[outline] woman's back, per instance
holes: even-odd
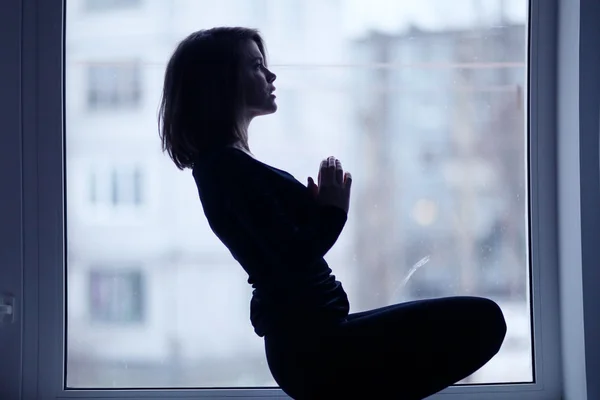
[[[193,173],[205,214],[211,228],[249,275],[248,281],[254,289],[251,305],[251,321],[258,335],[263,336],[272,330],[295,327],[299,324],[337,322],[348,315],[349,305],[346,294],[340,282],[336,280],[323,256],[336,241],[346,221],[346,213],[339,209],[319,205],[304,186],[288,173],[258,161],[238,149],[224,147],[208,154],[194,166]]]

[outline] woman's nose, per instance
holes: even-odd
[[[271,83],[275,81],[277,77],[276,74],[275,74],[270,71],[268,73],[268,78],[267,76],[268,82],[269,83]]]

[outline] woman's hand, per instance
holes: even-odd
[[[343,173],[341,162],[333,156],[322,161],[320,167],[317,186],[311,177],[308,178],[308,188],[318,201],[322,204],[335,206],[342,209],[348,214],[352,179],[350,172]]]

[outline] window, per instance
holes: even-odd
[[[286,4],[275,0],[258,0],[253,13],[225,20],[221,16],[229,2],[207,1],[171,2],[173,25],[158,25],[150,18],[144,27],[158,36],[186,22],[185,15],[202,15],[208,25],[249,24],[270,33],[265,36],[271,57],[270,63],[283,85],[278,117],[264,117],[249,129],[260,128],[256,144],[267,162],[288,151],[287,162],[279,158],[274,164],[282,168],[296,168],[295,177],[313,175],[323,154],[337,154],[348,169],[364,174],[353,186],[358,212],[351,216],[336,249],[326,256],[348,293],[355,311],[374,308],[427,295],[479,295],[493,298],[506,310],[509,327],[525,321],[531,326],[530,286],[525,278],[531,272],[525,244],[527,228],[525,168],[506,168],[525,156],[527,132],[524,124],[502,125],[492,118],[478,93],[485,90],[489,99],[503,100],[505,93],[489,90],[489,78],[514,87],[526,82],[527,1],[512,2],[513,21],[497,27],[496,22],[460,21],[451,29],[443,24],[430,24],[424,16],[419,28],[408,32],[383,27],[385,34],[373,33],[380,19],[392,12],[385,6],[375,7],[375,19],[369,20],[353,2],[330,2],[310,13],[309,3],[302,3],[302,19],[313,35],[298,37],[299,46],[287,46],[276,38],[294,30],[289,24],[281,24],[301,2]],[[200,208],[193,181],[168,166],[157,178],[159,205],[156,214],[168,217],[124,232],[117,213],[103,225],[104,234],[66,232],[82,260],[101,251],[119,262],[152,258],[169,260],[164,293],[148,292],[150,303],[189,289],[181,280],[185,265],[196,258],[201,280],[221,281],[206,260],[209,254],[225,258],[228,250],[216,240],[204,217],[184,222],[185,211]],[[195,373],[164,382],[165,386],[275,386],[264,361],[264,351],[250,325],[234,337],[225,335],[222,330],[196,323],[184,329],[165,320],[164,325],[146,324],[144,333],[158,351],[142,365],[134,366],[126,353],[121,357],[131,373],[138,367],[136,381],[119,380],[119,388],[154,387],[159,376],[172,376],[164,361],[176,356],[166,344],[174,338],[191,364],[200,370],[220,371],[211,381]],[[140,75],[156,77],[146,83],[148,92],[160,94],[165,66],[174,44],[149,39],[142,43],[150,50],[138,63],[89,64],[90,89],[88,103],[91,108],[108,108],[116,112],[129,109],[139,101]],[[101,211],[132,209],[144,200],[139,188],[144,182],[137,169],[112,166],[89,175],[90,196]],[[522,329],[509,332],[524,346],[503,348],[497,358],[472,376],[465,383],[530,383],[534,382],[532,329]],[[96,57],[85,44],[92,39],[103,44],[102,56],[118,59],[130,36],[116,37],[77,23],[78,14],[69,14],[67,7],[67,34],[70,42],[69,59],[84,61]],[[66,138],[78,138],[78,148],[67,149],[66,160],[87,154],[101,156],[93,139],[85,139],[85,128],[69,130],[69,121],[85,121],[86,116],[75,111],[66,114]],[[121,151],[142,156],[158,145],[158,136],[151,134],[133,139],[128,135],[114,137],[114,146]],[[503,220],[502,229],[511,232],[492,244],[504,262],[480,264],[481,241],[492,234],[494,220]],[[360,98],[375,123],[367,129],[355,124],[342,131],[345,117],[359,114],[352,96]],[[66,385],[77,388],[73,382],[90,380],[104,367],[99,356],[96,368],[73,368]],[[222,316],[226,330],[248,306],[248,300],[232,295],[233,311]],[[352,23],[364,25],[356,36],[341,27],[333,33],[330,22],[345,13]],[[122,124],[121,129],[132,130],[156,119],[154,108]],[[437,167],[421,169],[419,155],[426,145],[438,154]],[[500,282],[502,291],[489,282],[490,269],[520,278]],[[212,349],[220,349],[219,358],[247,368],[216,368],[220,361],[208,356]],[[347,66],[346,59],[359,45],[369,48]],[[113,342],[126,341],[129,333],[114,327]],[[209,304],[198,304],[195,313],[208,315],[214,312]],[[363,65],[369,73],[360,89],[354,87],[364,70],[353,65]],[[110,296],[124,295],[116,290],[126,290],[123,282],[110,287]],[[517,110],[507,108],[505,121],[518,121]],[[94,124],[103,123],[110,128],[112,119],[94,116]],[[74,62],[65,78],[67,83],[77,76]],[[467,13],[476,11],[470,2],[457,6]],[[184,312],[183,302],[174,302],[173,314]],[[499,207],[487,201],[491,189],[498,199]],[[240,270],[238,263],[229,256],[227,268]],[[422,259],[430,260],[414,272],[410,267]],[[426,238],[430,244],[425,248],[412,237]],[[303,43],[320,31],[319,42]],[[193,340],[202,330],[205,344]],[[401,2],[393,13],[401,15],[404,9]],[[351,143],[354,151],[345,150],[341,143]],[[392,191],[389,182],[404,182]],[[215,243],[198,251],[202,242]],[[71,339],[87,334],[79,329]],[[66,263],[67,274],[77,265]],[[249,343],[242,351],[235,343]],[[311,96],[308,102],[299,101],[305,95]],[[66,97],[67,105],[78,99]],[[304,65],[293,60],[308,59]],[[181,221],[169,222],[179,214]],[[491,141],[487,154],[482,150]]]
[[[392,292],[409,299],[413,289],[441,281],[438,287],[462,291],[461,285],[481,293],[479,283],[494,275],[487,272],[496,267],[490,262],[482,280],[481,268],[473,261],[484,257],[479,250],[495,247],[494,261],[500,253],[515,257],[510,263],[525,274],[526,284],[516,282],[519,293],[527,298],[503,307],[509,320],[510,339],[488,368],[469,378],[469,383],[495,383],[487,386],[453,386],[434,399],[459,398],[469,400],[523,399],[523,400],[560,399],[563,379],[570,381],[565,390],[576,390],[587,373],[588,398],[596,398],[591,380],[598,375],[591,360],[599,359],[596,353],[585,353],[598,344],[589,339],[594,337],[593,286],[599,283],[590,271],[596,271],[597,259],[579,261],[580,274],[573,274],[573,265],[577,266],[577,258],[562,259],[561,289],[559,293],[556,242],[556,169],[561,169],[561,186],[565,181],[577,181],[561,192],[561,257],[580,247],[582,252],[597,248],[597,219],[590,211],[599,203],[587,190],[597,184],[598,154],[572,166],[578,173],[593,164],[595,180],[579,180],[562,163],[557,166],[552,154],[557,150],[567,157],[570,150],[587,157],[598,144],[587,137],[577,144],[570,139],[577,130],[560,134],[561,145],[557,149],[553,140],[555,99],[559,99],[562,116],[566,107],[579,116],[578,106],[571,103],[577,96],[556,97],[553,49],[556,48],[556,3],[530,2],[530,20],[523,17],[522,13],[506,11],[512,21],[524,25],[528,38],[528,60],[510,58],[491,63],[511,70],[515,77],[534,76],[524,82],[527,129],[514,131],[531,147],[521,148],[527,156],[526,190],[507,179],[475,182],[468,179],[473,171],[465,166],[478,164],[452,163],[453,182],[446,182],[443,174],[412,176],[410,152],[427,139],[413,133],[411,111],[406,102],[393,102],[394,109],[378,108],[375,101],[389,101],[390,91],[402,92],[402,85],[390,85],[388,80],[398,69],[430,69],[439,79],[442,68],[482,67],[486,60],[456,66],[446,60],[433,61],[430,65],[395,59],[382,62],[376,58],[361,58],[333,65],[319,65],[318,57],[333,48],[339,31],[330,28],[307,58],[315,62],[287,66],[285,53],[271,46],[272,65],[282,81],[290,68],[312,79],[302,80],[306,90],[316,99],[325,100],[315,118],[306,114],[306,140],[315,154],[302,155],[308,159],[306,169],[300,164],[296,176],[312,170],[322,155],[337,150],[337,143],[354,141],[355,153],[337,154],[357,174],[351,223],[342,240],[349,247],[342,246],[328,258],[339,278],[346,282],[357,309],[385,304]],[[23,287],[25,311],[22,323],[1,328],[0,336],[8,332],[10,348],[0,362],[11,360],[11,368],[0,368],[11,379],[1,380],[17,388],[15,398],[221,398],[233,394],[229,388],[238,388],[235,395],[262,398],[273,396],[272,383],[265,368],[260,341],[253,337],[251,329],[226,329],[231,320],[214,318],[220,329],[205,326],[200,322],[182,328],[187,315],[208,315],[213,309],[194,304],[195,308],[184,310],[170,301],[178,291],[197,294],[191,284],[195,280],[232,290],[220,272],[211,268],[213,258],[229,256],[210,233],[202,219],[179,211],[199,207],[187,175],[160,167],[161,188],[156,194],[170,212],[151,229],[127,232],[120,245],[107,245],[119,228],[107,226],[100,231],[100,240],[93,240],[86,233],[70,228],[65,232],[63,219],[72,220],[77,217],[69,211],[66,215],[64,161],[95,150],[86,140],[74,140],[74,126],[89,116],[65,114],[62,101],[63,77],[63,11],[59,0],[46,0],[35,3],[38,7],[14,7],[0,2],[0,16],[23,49],[6,46],[6,52],[17,65],[23,59],[23,71],[12,71],[12,63],[1,63],[3,86],[8,91],[0,93],[6,108],[0,108],[9,129],[0,136],[2,160],[10,168],[0,168],[8,189],[3,197],[7,218],[0,225],[3,240],[10,244],[2,248],[2,283],[18,293]],[[128,328],[108,326],[110,340],[146,355],[135,363],[118,352],[119,361],[108,371],[102,360],[108,349],[98,339],[98,331],[73,330],[64,294],[80,290],[86,299],[90,289],[84,278],[71,286],[67,277],[86,263],[76,264],[72,260],[90,258],[93,252],[114,258],[115,265],[145,257],[153,259],[159,290],[146,292],[147,304],[169,304],[163,316],[155,324],[143,324],[143,333],[136,332],[134,341],[128,338]],[[495,222],[490,229],[468,214],[485,188],[486,197],[495,184],[526,196],[526,214],[510,235],[491,237],[492,231],[508,229],[506,220],[486,217]],[[504,25],[490,6],[479,13],[469,9],[474,2],[451,3],[429,0],[415,4],[433,4],[421,10],[427,30],[464,29],[465,16],[475,15],[478,29]],[[348,23],[341,38],[356,40],[355,45],[374,27],[398,37],[406,20],[419,20],[417,10],[409,14],[386,12],[385,17],[372,15],[372,3],[353,13],[365,18]],[[479,116],[476,125],[469,107],[438,113],[437,117],[453,116],[453,140],[479,156],[488,149],[473,145],[488,115]],[[429,236],[426,246],[417,244],[403,218],[412,219],[411,211],[419,199],[436,199],[439,231]],[[173,2],[173,4],[208,5],[218,8],[210,26],[238,21],[225,10],[232,4],[224,1]],[[83,339],[89,362],[87,367],[75,369],[64,357],[69,345]],[[370,90],[354,92],[353,81],[342,84],[329,78],[351,76],[368,70]],[[337,131],[342,116],[368,115],[371,123]],[[585,332],[581,318],[569,301],[583,301],[588,338],[569,336],[571,331]],[[148,57],[140,66],[159,77],[165,62]],[[232,308],[248,311],[242,288],[236,288],[236,297],[227,300]],[[406,289],[395,283],[401,282],[412,265],[432,253],[408,281]],[[332,113],[330,101],[338,91],[346,109],[344,113]],[[186,279],[178,270],[183,263],[197,266],[194,279]],[[67,34],[79,37],[80,43],[66,51],[79,51],[90,38],[68,29]],[[65,239],[79,235],[84,246],[75,249],[65,246]],[[153,153],[157,148],[137,142],[128,144],[140,152]],[[278,137],[267,117],[261,127],[269,138]],[[154,111],[140,118],[139,123],[155,128]],[[268,162],[268,146],[260,143],[258,134],[255,149]],[[597,19],[597,12],[581,13],[581,24]],[[354,110],[348,104],[360,97],[366,110]],[[348,12],[318,16],[330,23]],[[593,107],[597,117],[597,103],[582,101],[579,106],[588,111]],[[511,209],[500,196],[505,208],[491,211],[505,217]],[[86,375],[86,391],[77,383],[85,380],[70,379],[75,374]],[[67,2],[66,25],[77,16],[68,12],[74,0]],[[498,176],[515,177],[510,171],[492,168]],[[377,156],[387,147],[394,151],[389,159]],[[387,182],[357,178],[387,175]],[[591,39],[582,34],[581,46],[589,50]],[[194,29],[182,22],[177,28],[179,34]],[[159,40],[147,46],[157,58]],[[11,333],[26,326],[20,342]],[[527,9],[527,1],[503,2]],[[593,91],[596,86],[587,82],[579,89]],[[451,98],[456,95],[446,87],[439,91]],[[238,272],[234,262],[220,268]],[[525,265],[517,245],[525,245]],[[452,287],[445,277],[451,276],[460,282]],[[182,335],[190,332],[202,335],[201,340]],[[274,152],[286,146],[270,141]],[[573,228],[575,222],[586,225],[586,231]],[[121,377],[128,370],[127,377],[116,382],[106,377]],[[128,138],[120,138],[115,150],[121,148]],[[22,98],[22,110],[11,99]],[[121,44],[106,40],[104,48]],[[444,15],[436,29],[435,15]],[[596,84],[598,77],[582,70]],[[88,196],[88,185],[82,185],[82,195]],[[23,380],[11,371],[23,370]],[[465,11],[455,19],[451,11]],[[566,46],[569,54],[580,46]],[[76,78],[77,72],[63,78],[67,80]],[[484,162],[496,162],[486,154]],[[388,235],[376,235],[378,227]],[[567,398],[584,398],[583,395],[568,395]],[[399,244],[408,248],[396,253]],[[4,280],[5,271],[14,279]],[[450,262],[439,256],[448,253]],[[22,360],[14,354],[23,350]],[[579,59],[577,52],[568,61]],[[558,318],[566,322],[559,328]],[[580,346],[575,353],[570,346]]]
[[[144,200],[144,186],[143,173],[141,167],[137,166],[130,167],[124,166],[113,166],[107,169],[97,168],[91,170],[88,178],[89,186],[89,200],[92,206],[113,207],[113,208],[132,207],[130,208],[141,206]]]
[[[141,72],[139,63],[135,62],[125,62],[121,63],[89,63],[87,69],[88,82],[87,93],[87,105],[90,110],[97,110],[108,109],[115,110],[130,109],[140,105],[141,99]]]
[[[135,7],[140,5],[141,0],[84,0],[87,9],[91,11],[109,10]]]
[[[507,127],[478,111],[487,107],[470,87],[486,91],[488,75],[513,87],[526,81],[526,0],[513,2],[514,21],[499,28],[492,23],[480,24],[470,20],[452,29],[436,24],[406,34],[389,28],[385,36],[371,32],[378,22],[366,20],[361,10],[346,2],[331,3],[315,12],[305,11],[303,17],[314,33],[322,31],[321,39],[312,45],[287,46],[274,39],[269,49],[271,64],[283,86],[278,118],[285,126],[285,134],[269,116],[256,124],[261,127],[265,158],[274,157],[280,152],[302,148],[306,164],[276,164],[283,168],[298,168],[298,176],[310,176],[327,148],[319,143],[324,139],[352,143],[356,151],[339,154],[342,146],[331,146],[351,171],[373,165],[372,175],[357,179],[352,190],[363,211],[351,216],[336,250],[327,256],[336,274],[344,283],[355,310],[379,307],[395,302],[416,299],[415,293],[454,295],[473,294],[491,297],[520,320],[530,320],[529,286],[526,279],[502,281],[503,292],[487,282],[488,271],[479,262],[479,241],[491,235],[492,221],[508,215],[502,228],[511,232],[493,244],[505,262],[489,266],[521,277],[529,275],[529,262],[523,250],[527,227],[525,208],[525,169],[504,169],[508,159],[525,158],[527,133],[523,125]],[[199,217],[193,225],[176,224],[175,232],[166,220],[121,238],[128,246],[117,245],[112,238],[123,230],[122,225],[105,224],[106,237],[77,234],[78,247],[89,249],[89,258],[100,249],[118,261],[146,259],[148,250],[165,259],[178,253],[168,267],[173,275],[162,280],[166,284],[184,272],[180,264],[200,256],[196,246],[213,238],[206,220]],[[245,369],[222,369],[212,382],[193,375],[177,378],[186,385],[275,386],[264,361],[263,349],[249,327],[227,342],[222,331],[205,326],[169,327],[168,336],[177,339],[183,352],[198,369],[216,370],[217,361],[209,358],[207,350],[189,340],[203,330],[207,341],[223,351],[219,357],[249,366]],[[139,100],[139,75],[157,77],[147,84],[149,93],[160,93],[165,64],[173,43],[148,40],[145,44],[162,62],[90,64],[90,107],[127,110]],[[526,347],[502,349],[499,357],[468,379],[468,383],[533,382],[531,329],[513,333]],[[331,49],[349,49],[364,45],[372,50],[352,63],[366,66],[371,75],[356,96],[364,100],[377,123],[367,132],[355,125],[344,131],[333,128],[343,123],[342,115],[355,115],[358,111],[349,90],[363,70],[346,66],[343,75],[330,68],[318,68],[321,58],[332,64]],[[140,178],[135,169],[109,168],[90,179],[96,203],[103,209],[130,207],[140,202]],[[119,57],[121,42],[134,39],[109,37],[104,31],[93,31],[75,22],[79,15],[67,13],[67,36],[72,44],[69,60],[94,56],[91,49],[78,53],[91,36],[104,41],[103,55]],[[158,178],[161,196],[159,215],[200,208],[197,196],[171,196],[194,187],[194,182],[166,173]],[[147,325],[145,332],[160,352],[140,369],[136,387],[154,387],[164,358],[170,358],[166,326]],[[274,35],[292,28],[275,24],[279,20],[288,21],[290,9],[275,0],[260,0],[254,5],[258,15],[248,14],[254,25]],[[172,2],[174,16],[202,14],[210,26],[221,24],[217,2]],[[134,154],[142,144],[147,148],[158,140],[156,134],[132,141],[127,135],[115,138],[115,147]],[[341,28],[332,35],[330,22],[343,13],[356,23],[366,24],[356,38]],[[418,155],[426,145],[439,150],[439,166],[423,171]],[[66,152],[66,158],[96,153],[93,140],[80,140],[78,148]],[[155,118],[154,112],[143,112],[129,122],[131,130]],[[69,122],[87,117],[68,112],[65,136],[81,138],[82,130],[69,130]],[[90,381],[90,371],[79,367],[67,376],[75,381]],[[504,153],[497,142],[486,155],[481,148],[490,140],[511,140]],[[229,326],[248,305],[246,301],[238,301],[239,311],[222,316]],[[218,242],[203,251],[225,258],[228,250]],[[389,181],[376,178],[385,175],[393,170],[392,181],[405,182],[395,191],[389,190]],[[216,302],[210,305],[197,304],[199,314],[226,307]],[[413,264],[426,257],[429,261],[403,282]],[[432,241],[426,252],[410,238],[416,236]],[[493,207],[486,200],[491,187],[501,206]],[[212,275],[210,264],[198,261],[198,267],[207,277]],[[248,350],[238,351],[231,340],[250,343]],[[114,331],[113,342],[124,340],[128,332]],[[179,236],[197,237],[197,243],[180,241]],[[312,97],[306,107],[298,99],[309,93]],[[229,269],[240,269],[235,260],[228,258]],[[135,384],[121,379],[119,386],[127,388]],[[181,284],[164,291],[188,290]],[[377,18],[391,12],[380,6]],[[342,64],[347,54],[339,52],[337,62]],[[370,138],[370,148],[361,144],[364,136]],[[469,13],[473,6],[466,3],[459,6]],[[307,59],[308,68],[292,60]],[[505,94],[489,91],[491,99]],[[110,123],[94,117],[94,124]],[[511,128],[511,137],[501,134]],[[149,19],[147,30],[156,25]],[[155,35],[165,33],[162,25]],[[100,361],[94,372],[103,369]],[[67,97],[66,103],[77,101]]]
[[[77,169],[74,174],[78,177],[72,180],[69,193],[73,193],[70,210],[73,210],[71,225],[92,224],[87,226],[111,226],[117,230],[115,223],[121,226],[147,224],[152,216],[151,211],[159,199],[152,197],[150,187],[147,160],[143,164],[130,161],[123,162],[114,160],[100,151],[93,156],[93,160],[86,160],[79,163],[73,162],[71,169]]]
[[[100,268],[96,268],[90,271],[88,292],[89,298],[89,314],[91,321],[100,322],[124,324],[122,323],[142,322],[144,317],[144,304],[145,296],[142,273],[139,271],[117,270]]]

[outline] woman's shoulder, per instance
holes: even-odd
[[[224,179],[235,179],[239,181],[239,177],[246,177],[260,175],[268,168],[262,165],[251,157],[240,150],[229,147],[223,147],[218,149],[213,150],[209,153],[203,155],[193,167],[193,174],[196,180],[214,180],[221,181]]]
[[[248,164],[247,158],[251,158],[238,150],[230,147],[221,147],[204,153],[200,156],[198,158],[194,166],[194,170],[211,170],[216,167],[225,168],[234,168],[240,164]]]

